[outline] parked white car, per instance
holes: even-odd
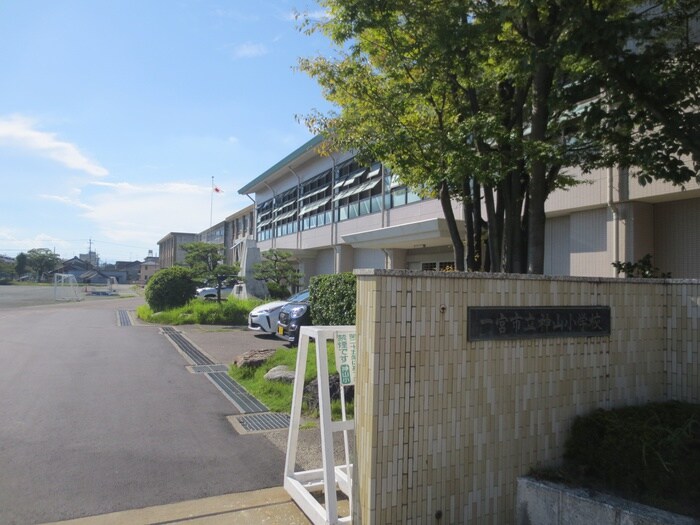
[[[217,300],[217,287],[204,287],[196,289],[196,294],[199,298],[207,300]],[[221,300],[226,299],[232,292],[233,288],[229,287],[222,287],[221,290]]]
[[[308,301],[309,291],[305,290],[294,295],[286,300],[275,301],[258,306],[251,311],[248,318],[248,328],[252,330],[260,331],[273,334],[277,333],[278,320],[280,311],[282,307],[291,302]]]

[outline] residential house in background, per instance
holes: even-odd
[[[136,282],[140,279],[139,278],[140,269],[142,262],[137,260],[138,261],[116,261],[114,267],[116,271],[125,272],[126,276],[126,281],[131,283]]]
[[[94,251],[90,251],[86,254],[79,254],[78,258],[88,263],[91,267],[95,268],[99,266],[99,255]]]
[[[118,282],[126,282],[126,272],[122,272],[110,271],[104,272],[99,269],[86,260],[79,257],[74,257],[62,262],[60,267],[51,273],[57,273],[70,274],[75,276],[77,282],[83,284],[109,284],[111,277],[115,277]]]
[[[149,250],[149,255],[145,259],[140,265],[139,271],[138,284],[145,285],[148,281],[156,272],[159,268],[159,257],[152,255],[152,251]]]

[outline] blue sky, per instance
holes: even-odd
[[[313,136],[294,116],[330,108],[315,81],[295,69],[298,57],[329,53],[328,42],[321,36],[308,36],[299,31],[294,12],[321,13],[311,0],[133,0],[0,0],[0,255],[13,256],[33,248],[50,248],[65,258],[88,252],[89,240],[103,262],[143,259],[151,249],[157,254],[157,241],[170,231],[198,232],[251,203],[236,191]],[[222,193],[211,196],[212,177]]]

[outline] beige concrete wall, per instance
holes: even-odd
[[[654,205],[654,223],[653,228],[655,241],[654,264],[665,272],[670,272],[673,278],[683,278],[700,275],[700,199],[692,199]]]
[[[436,512],[443,514],[440,523],[514,523],[516,479],[535,465],[559,462],[573,417],[601,408],[665,399],[671,392],[685,399],[697,398],[700,389],[698,324],[698,283],[688,287],[661,281],[494,276],[479,274],[390,272],[359,270],[357,320],[359,353],[355,399],[356,452],[356,518],[365,525],[391,523],[436,523]],[[542,339],[474,342],[467,339],[467,307],[472,306],[576,306],[580,305],[610,306],[612,329],[610,337]],[[666,306],[668,294],[677,295],[670,308]]]
[[[667,348],[666,362],[668,398],[691,402],[700,403],[700,281],[694,280],[681,285],[670,287],[667,292],[668,303],[666,344]]]

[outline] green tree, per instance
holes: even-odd
[[[193,279],[192,272],[189,268],[175,266],[160,270],[148,281],[145,290],[145,298],[150,308],[155,312],[166,310],[183,306],[194,297],[196,290],[196,285]]]
[[[222,263],[225,259],[224,248],[220,246],[208,243],[200,242],[194,242],[182,245],[186,253],[185,258],[185,263],[192,271],[193,278],[203,283],[215,284],[217,288],[217,301],[221,302],[221,289],[224,284],[234,282],[240,271],[240,265],[236,264],[232,265],[226,265]]]
[[[599,0],[595,2],[581,2],[575,16],[575,37],[582,55],[590,60],[591,68],[597,73],[588,79],[595,82],[600,94],[587,108],[585,120],[591,135],[605,144],[603,155],[595,165],[635,166],[631,173],[644,185],[656,178],[679,184],[700,179],[700,112],[700,47],[692,28],[696,27],[700,8],[696,0],[684,0],[649,2],[610,0]]]
[[[296,262],[293,258],[291,253],[283,250],[272,249],[262,253],[262,261],[253,265],[253,278],[265,282],[268,288],[270,295],[274,298],[285,298],[289,296],[292,287],[296,287],[301,280],[302,274],[297,270]]]
[[[27,255],[21,251],[15,258],[15,271],[17,276],[21,277],[26,273],[28,264],[27,259]]]
[[[454,246],[456,270],[465,268],[463,239],[466,233],[468,268],[516,271],[542,272],[544,257],[544,200],[553,189],[571,182],[559,172],[573,154],[563,138],[567,122],[562,116],[564,78],[574,76],[573,60],[566,61],[566,11],[556,2],[511,2],[450,1],[421,3],[392,0],[379,4],[366,0],[324,0],[331,15],[327,21],[310,25],[312,31],[322,31],[339,47],[337,58],[320,57],[301,61],[301,68],[319,81],[326,97],[342,109],[339,114],[313,115],[306,120],[313,129],[327,135],[330,147],[353,148],[365,157],[373,157],[391,166],[405,182],[421,193],[439,197]],[[479,253],[482,235],[481,198],[486,204],[489,245],[488,261]],[[466,232],[458,231],[450,204],[454,197],[465,204]]]
[[[27,252],[27,266],[31,268],[36,273],[37,281],[41,282],[45,273],[52,271],[60,264],[61,260],[59,255],[48,249],[42,248],[37,249],[32,249]]]
[[[599,95],[604,77],[579,39],[584,7],[605,5],[603,1],[549,0],[507,0],[499,3],[476,0],[447,0],[427,2],[352,0],[321,0],[331,16],[320,22],[305,21],[310,32],[321,31],[337,46],[335,56],[300,60],[300,66],[323,87],[324,95],[340,109],[339,113],[313,114],[306,118],[308,126],[328,137],[327,149],[356,149],[363,158],[383,161],[416,191],[440,198],[454,246],[456,269],[464,268],[462,239],[466,237],[467,268],[542,273],[544,264],[545,200],[554,189],[575,183],[561,168],[580,165],[587,169],[606,162],[606,137],[587,128],[580,102]],[[457,230],[449,202],[455,198],[465,203],[466,233]],[[488,253],[480,257],[482,199],[487,213]],[[596,35],[596,19],[590,17],[587,35]],[[627,8],[642,3],[625,1]]]

